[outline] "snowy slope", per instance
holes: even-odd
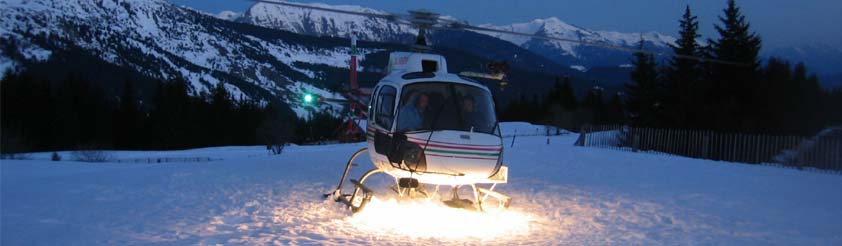
[[[406,25],[400,25],[383,19],[371,17],[338,14],[322,11],[263,3],[256,3],[247,10],[239,20],[247,23],[270,28],[317,36],[328,36],[349,38],[353,34],[361,40],[398,42],[405,39],[410,35],[414,35],[418,31]],[[387,12],[353,5],[330,5],[318,3],[309,3],[308,5],[317,7],[338,9],[358,12],[380,14],[388,14]]]
[[[237,21],[304,34],[318,36],[347,37],[354,33],[363,40],[406,43],[418,31],[413,28],[377,18],[329,13],[321,11],[262,3],[256,3]],[[487,24],[482,26],[505,30],[592,42],[616,45],[626,47],[637,48],[642,37],[647,43],[647,48],[657,51],[668,51],[668,45],[675,43],[675,38],[655,32],[637,33],[627,33],[612,31],[596,31],[568,24],[554,16],[544,19],[538,19],[528,22],[498,26]],[[627,61],[629,54],[624,52],[612,52],[606,53],[601,49],[591,49],[575,43],[556,41],[549,41],[514,35],[484,32],[478,32],[486,35],[504,40],[556,61],[562,64],[596,66],[616,66]],[[388,14],[384,11],[353,5],[330,5],[318,3],[307,3],[313,6],[369,13]],[[472,45],[469,41],[462,46]]]
[[[182,78],[189,82],[190,91],[195,94],[206,92],[218,83],[225,83],[234,98],[251,98],[265,100],[280,99],[295,106],[298,95],[290,95],[288,89],[291,84],[320,82],[324,79],[316,65],[338,68],[347,67],[350,49],[347,45],[293,34],[256,29],[246,25],[237,25],[187,8],[175,6],[165,0],[72,0],[62,1],[40,0],[5,0],[0,2],[0,46],[6,47],[0,55],[0,70],[16,69],[22,63],[44,61],[51,58],[54,53],[60,53],[70,49],[79,49],[108,63],[129,68],[153,79],[165,79]],[[364,60],[366,54],[377,51],[369,48],[360,48],[360,59]]]
[[[335,202],[322,200],[321,195],[335,186],[349,155],[365,145],[289,146],[278,156],[269,156],[262,147],[226,147],[179,151],[147,152],[114,152],[115,159],[149,156],[212,157],[215,161],[195,163],[142,164],[58,162],[47,161],[48,153],[33,155],[34,161],[0,161],[0,241],[2,245],[358,245],[376,244],[397,245],[435,244],[502,245],[518,244],[545,245],[841,245],[842,201],[838,188],[842,186],[842,176],[767,167],[571,146],[577,135],[551,137],[549,146],[545,137],[517,137],[512,148],[507,137],[505,161],[510,167],[510,183],[500,186],[501,191],[514,197],[511,209],[502,213],[478,214],[422,202],[399,205],[384,195],[373,201],[364,213],[352,216]],[[386,189],[384,177],[379,185],[375,181],[375,189]],[[359,169],[367,169],[372,164],[361,160]]]
[[[596,31],[569,24],[555,17],[543,19],[536,19],[529,22],[498,26],[487,24],[481,26],[497,29],[575,40],[593,43],[607,44],[629,48],[639,48],[640,40],[644,39],[644,47],[648,50],[658,52],[671,53],[669,45],[674,44],[676,38],[655,32],[637,33],[627,33],[612,31]],[[480,32],[510,42],[533,52],[544,56],[556,62],[573,66],[580,71],[587,70],[592,67],[613,67],[627,62],[629,56],[628,52],[612,50],[569,42],[545,40],[507,34]]]
[[[596,31],[590,30],[569,24],[555,17],[551,17],[544,19],[536,19],[529,22],[498,26],[487,24],[481,26],[503,30],[534,34],[545,35],[553,37],[577,40],[589,42],[602,43],[628,47],[634,47],[639,44],[642,37],[645,41],[653,42],[656,46],[664,47],[675,42],[675,38],[655,32],[639,33],[624,33],[613,31]],[[565,54],[576,57],[580,56],[576,48],[581,45],[575,43],[556,41],[548,41],[540,40],[550,44]],[[530,41],[535,40],[529,37],[507,34],[481,32],[488,35],[496,37],[513,43],[520,46],[525,46]]]

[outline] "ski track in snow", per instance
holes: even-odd
[[[499,187],[500,191],[515,198],[512,207],[498,216],[520,214],[528,216],[526,228],[489,228],[508,232],[493,238],[413,236],[365,227],[337,202],[323,200],[322,195],[334,188],[349,156],[364,145],[289,146],[282,155],[269,156],[262,147],[225,147],[180,151],[144,152],[122,151],[112,153],[117,158],[184,156],[211,157],[211,162],[149,164],[50,162],[48,153],[32,154],[33,160],[3,160],[0,165],[2,177],[2,213],[0,235],[2,245],[378,245],[450,244],[493,245],[523,244],[528,245],[685,245],[689,244],[744,245],[839,245],[842,241],[839,231],[842,220],[841,176],[777,168],[571,146],[577,135],[570,134],[551,138],[532,136],[518,136],[512,149],[510,137],[505,139],[505,159],[510,167],[510,183]],[[367,160],[359,162],[362,169],[368,169],[371,164]],[[357,178],[363,170],[357,170],[351,177]],[[449,218],[442,218],[440,223],[448,223]],[[406,221],[411,231],[414,222]]]

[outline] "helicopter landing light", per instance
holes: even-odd
[[[373,197],[366,209],[348,218],[349,224],[361,230],[369,231],[379,234],[398,234],[418,238],[434,238],[448,240],[477,239],[484,241],[488,241],[500,238],[509,238],[517,236],[525,236],[530,234],[533,222],[537,217],[531,214],[510,209],[484,213],[468,210],[451,208],[438,202],[425,200],[398,201],[394,199],[389,199]]]

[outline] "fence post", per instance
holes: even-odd
[[[706,134],[703,138],[701,153],[701,157],[704,159],[708,159],[709,138]]]
[[[661,138],[661,129],[657,128],[656,127],[655,132],[656,139],[655,142],[656,146],[655,148],[658,153],[661,154],[663,153],[662,147],[663,145],[663,141]]]
[[[740,133],[735,133],[735,159],[736,161],[734,162],[743,162],[742,157],[742,134]]]
[[[696,136],[699,140],[702,147],[702,148],[698,150],[696,154],[701,157],[705,159],[709,159],[710,155],[709,157],[708,153],[710,149],[710,138],[706,133],[705,131],[697,131]]]
[[[736,150],[737,142],[737,135],[732,133],[731,135],[730,142],[731,142],[730,145],[731,157],[729,161],[734,162],[736,159],[737,154]]]
[[[637,152],[639,151],[640,143],[640,134],[636,129],[632,128],[631,131],[633,133],[632,136],[632,148],[633,152]]]
[[[573,145],[578,146],[585,146],[586,130],[585,132],[586,128],[584,125],[580,127],[580,135],[575,144]],[[514,138],[512,144],[512,146],[514,142]]]
[[[719,133],[715,133],[716,142],[717,148],[716,152],[715,152],[717,160],[724,160],[723,156],[724,152],[723,145],[723,134]]]
[[[834,146],[832,151],[830,153],[834,153],[833,158],[833,163],[836,163],[836,171],[842,171],[842,145],[840,145],[840,142],[842,142],[837,139],[837,141],[834,141],[833,146]]]

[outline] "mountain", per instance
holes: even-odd
[[[627,69],[617,66],[629,63],[630,53],[590,47],[569,48],[565,42],[560,46],[540,47],[542,43],[538,41],[520,40],[531,45],[508,40],[504,37],[487,35],[481,32],[450,30],[435,30],[428,33],[428,38],[435,47],[466,51],[485,60],[506,61],[510,66],[519,70],[544,74],[552,81],[554,76],[573,78],[575,90],[581,95],[594,86],[599,86],[612,91],[622,89],[622,84],[628,81]],[[349,15],[340,15],[293,7],[262,3],[256,3],[245,12],[237,21],[275,29],[316,36],[349,37],[352,32],[362,40],[408,44],[414,40],[417,30],[405,25],[400,25],[378,18]],[[600,32],[602,39],[616,43],[623,43],[634,48],[639,37],[635,34],[625,34],[614,32]],[[358,6],[344,5],[329,5],[315,3],[310,5],[318,7],[338,9],[369,13],[385,14],[388,12]],[[578,50],[577,56],[567,60],[558,59],[559,47],[563,47]],[[659,43],[650,45],[656,47],[664,47],[664,42],[671,42],[672,38],[651,32],[648,37],[653,40],[656,36]],[[542,91],[541,85],[552,84],[527,80],[523,86],[529,90]],[[472,70],[484,69],[484,64],[480,61],[466,61],[471,65],[466,68]],[[549,28],[551,23],[564,23],[555,18],[550,18],[546,25],[533,25],[535,32],[540,27]],[[561,29],[557,29],[552,35],[562,33]],[[514,70],[509,74],[517,76]],[[519,86],[516,82],[509,85]],[[612,62],[604,62],[599,60],[609,60]],[[530,75],[525,77],[537,78]],[[528,94],[536,93],[523,91]]]
[[[290,31],[296,33],[317,36],[324,36],[349,38],[353,32],[358,39],[371,41],[404,43],[412,39],[417,32],[415,28],[406,25],[402,25],[380,18],[339,14],[329,12],[257,2],[249,8],[238,21],[274,29]],[[386,12],[354,5],[330,5],[311,2],[310,6],[345,10],[358,12],[380,14],[389,14]]]
[[[346,83],[348,55],[350,51],[348,38],[319,37],[260,27],[246,23],[226,21],[213,15],[174,5],[162,0],[73,0],[63,1],[41,0],[0,1],[0,58],[0,69],[28,73],[53,81],[60,81],[70,76],[78,76],[99,84],[111,95],[119,95],[124,80],[136,81],[142,98],[151,99],[156,80],[184,79],[188,84],[190,93],[197,95],[207,92],[219,83],[223,83],[236,99],[251,99],[284,103],[301,117],[305,117],[313,110],[341,111],[341,105],[329,103],[314,108],[301,102],[300,95],[307,92],[334,97],[333,92]],[[503,106],[511,98],[520,95],[543,94],[545,89],[550,87],[556,76],[575,76],[575,72],[505,41],[466,31],[442,31],[433,33],[432,37],[462,37],[458,40],[439,43],[433,51],[446,55],[450,71],[482,71],[490,61],[504,59],[513,61],[509,85],[498,98]],[[407,45],[361,41],[358,45],[360,54],[359,78],[362,85],[370,86],[380,78],[387,62],[388,52],[409,50]],[[459,40],[469,40],[476,45],[466,51],[458,47]],[[492,81],[484,81],[492,87],[499,85]],[[575,86],[582,92],[585,86]]]
[[[271,28],[318,36],[348,37],[355,32],[358,38],[372,41],[409,43],[418,31],[413,28],[378,18],[348,15],[338,15],[321,11],[263,3],[255,3],[238,21]],[[541,40],[520,36],[496,33],[478,32],[489,36],[504,40],[549,59],[569,69],[573,66],[614,66],[627,63],[630,56],[629,52],[609,50],[566,42]],[[555,17],[539,19],[526,23],[513,24],[504,26],[481,25],[487,27],[513,31],[616,45],[632,48],[637,48],[642,35],[635,33],[625,33],[606,31],[593,31],[567,24]],[[643,34],[647,48],[659,52],[670,52],[668,45],[674,42],[675,38],[654,32]],[[346,5],[330,5],[314,3],[309,5],[318,7],[339,9],[367,13],[387,14],[387,12],[358,6]],[[474,43],[467,41],[463,41],[459,43],[460,48],[469,49]],[[431,36],[432,43],[437,44],[441,41]],[[582,70],[578,67],[574,67],[575,70]]]
[[[63,1],[41,0],[9,0],[0,2],[0,69],[16,71],[26,71],[56,80],[69,74],[83,76],[96,81],[114,93],[125,79],[148,81],[181,78],[188,82],[190,92],[196,95],[207,92],[220,82],[237,98],[288,103],[299,115],[306,114],[296,94],[305,91],[328,93],[325,89],[331,86],[326,80],[327,74],[337,69],[347,71],[347,62],[350,49],[347,41],[342,39],[312,37],[222,20],[187,8],[178,7],[163,0],[71,0]],[[364,62],[365,55],[380,50],[367,43],[361,43],[359,51]],[[139,87],[151,88],[148,83]]]
[[[671,53],[669,46],[675,42],[676,38],[655,32],[639,33],[624,33],[612,31],[595,31],[569,24],[555,17],[543,19],[536,19],[529,22],[498,26],[487,24],[481,26],[495,29],[583,41],[587,42],[620,46],[630,48],[638,48],[640,41],[644,39],[644,47],[649,51]],[[597,66],[610,67],[628,63],[630,54],[624,51],[619,51],[567,42],[532,38],[516,35],[487,32],[480,32],[485,34],[505,40],[551,59],[562,64],[569,64],[581,70]]]
[[[785,47],[770,50],[765,56],[770,57],[778,57],[783,58],[793,63],[803,62],[810,72],[816,73],[820,77],[820,81],[825,88],[842,88],[842,50],[826,44],[818,43]]]

